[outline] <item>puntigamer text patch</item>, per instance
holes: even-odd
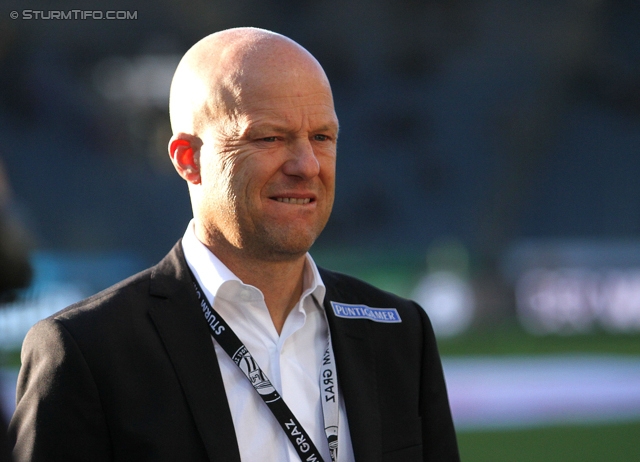
[[[391,323],[398,323],[402,322],[398,312],[395,308],[374,308],[363,305],[348,304],[331,301],[331,305],[336,316],[344,318],[365,319],[369,319],[376,322]]]

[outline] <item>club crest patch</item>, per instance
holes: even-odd
[[[398,312],[395,308],[374,308],[364,305],[347,304],[330,301],[331,305],[335,315],[342,318],[361,319],[368,319],[376,322],[389,323],[398,323],[402,322]]]

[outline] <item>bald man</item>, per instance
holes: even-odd
[[[238,28],[212,34],[194,45],[182,58],[171,85],[170,114],[174,134],[168,145],[171,161],[189,189],[194,215],[181,240],[159,264],[35,325],[25,339],[17,391],[17,408],[9,428],[17,461],[335,461],[457,461],[459,456],[439,357],[430,323],[420,306],[349,277],[318,268],[308,252],[328,220],[333,205],[338,127],[330,86],[321,66],[306,50],[286,37],[260,29]]]

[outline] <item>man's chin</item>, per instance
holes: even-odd
[[[289,233],[276,235],[264,236],[268,239],[260,239],[260,244],[256,245],[252,245],[254,254],[265,261],[295,261],[299,259],[307,253],[317,238],[316,234],[296,232],[298,233]]]
[[[272,246],[264,252],[265,259],[272,261],[296,261],[305,255],[311,247],[312,242],[309,244],[292,246],[294,245],[280,246]]]

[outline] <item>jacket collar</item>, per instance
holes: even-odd
[[[180,242],[178,242],[167,256],[151,271],[150,296],[156,298],[150,310],[150,316],[156,327],[173,365],[210,460],[222,460],[232,462],[241,462],[230,411],[217,359],[210,335],[201,314],[189,271],[185,261]]]

